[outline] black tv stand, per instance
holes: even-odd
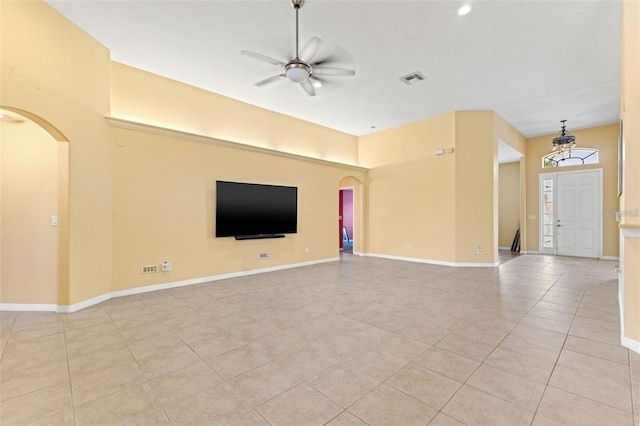
[[[236,235],[235,238],[237,240],[242,240],[261,239],[283,238],[284,238],[285,234],[256,234],[254,235]]]

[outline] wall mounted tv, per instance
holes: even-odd
[[[297,233],[297,187],[282,186],[221,181],[216,181],[216,237],[228,237],[232,236],[238,239],[283,238],[285,234]]]

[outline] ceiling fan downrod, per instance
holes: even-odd
[[[296,16],[296,58],[299,58],[299,20],[298,13],[300,8],[304,5],[305,1],[306,0],[291,0],[295,10]]]
[[[289,80],[296,83],[300,83],[307,79],[311,74],[311,68],[309,64],[299,58],[299,21],[298,14],[299,10],[304,4],[305,0],[291,0],[296,13],[296,49],[295,58],[284,65],[284,73]]]

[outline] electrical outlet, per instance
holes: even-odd
[[[268,253],[260,253],[259,256],[260,259],[264,259],[268,258],[269,254],[268,256]]]
[[[481,255],[483,251],[482,247],[477,247],[476,251],[477,255]]]
[[[310,249],[309,248],[305,248],[305,254],[306,254],[310,253]]]
[[[410,251],[411,250],[411,246],[410,244],[406,244],[406,251]]]
[[[171,263],[164,261],[161,265],[161,270],[164,272],[170,271],[171,269]]]
[[[155,265],[142,265],[140,270],[141,274],[155,273],[159,272],[159,268],[157,264]]]

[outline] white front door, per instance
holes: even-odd
[[[582,257],[597,257],[601,256],[602,236],[602,170],[590,170],[589,171],[540,174],[541,202],[541,252],[547,254],[553,254]]]

